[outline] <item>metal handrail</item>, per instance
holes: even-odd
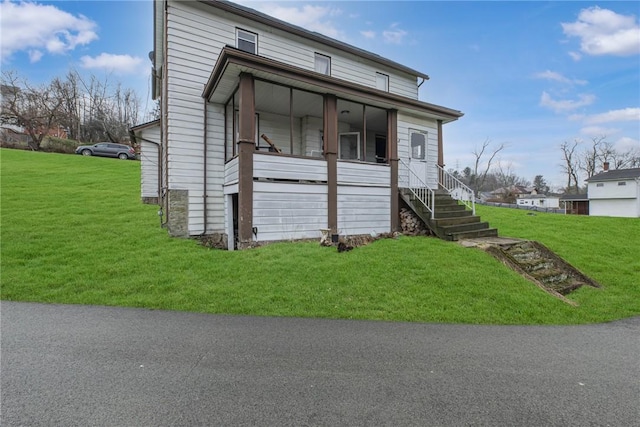
[[[471,210],[475,216],[475,193],[467,186],[454,176],[449,173],[445,170],[440,165],[436,165],[438,169],[439,185],[448,192],[455,199],[461,202]]]
[[[399,159],[398,184],[399,188],[408,189],[415,198],[419,200],[426,208],[429,212],[432,220],[434,217],[435,195],[434,190],[427,185],[419,176],[415,174],[405,162],[401,159]]]

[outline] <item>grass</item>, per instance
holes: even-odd
[[[245,251],[230,252],[208,249],[191,240],[171,238],[160,228],[155,206],[141,204],[139,197],[140,163],[100,158],[6,150],[0,150],[1,174],[0,195],[1,282],[0,297],[5,300],[126,306],[214,313],[484,324],[573,324],[608,321],[640,314],[640,247],[632,238],[640,234],[640,220],[567,216],[540,213],[530,217],[524,211],[479,207],[479,213],[504,235],[537,239],[605,286],[601,289],[582,288],[570,296],[581,305],[574,308],[548,295],[483,252],[434,239],[405,237],[385,240],[344,253],[312,243],[281,243]]]

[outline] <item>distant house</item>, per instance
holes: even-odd
[[[527,195],[522,195],[517,198],[517,206],[527,206],[541,208],[560,208],[560,198],[557,196],[549,196],[541,194],[529,194]]]
[[[640,218],[640,168],[627,169],[607,170],[588,179],[589,216],[595,216],[631,217]]]
[[[565,194],[560,197],[560,207],[564,209],[566,214],[589,215],[589,200],[587,194]]]

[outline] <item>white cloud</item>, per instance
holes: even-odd
[[[129,55],[119,55],[104,53],[102,53],[96,57],[84,56],[80,58],[81,66],[88,69],[101,69],[121,74],[130,74],[139,72],[143,63],[143,59],[139,57],[133,57]]]
[[[571,51],[571,52],[568,53],[571,58],[575,61],[579,61],[582,57],[582,55],[580,53]]]
[[[376,35],[375,31],[374,31],[368,30],[370,31],[360,31],[361,35],[368,39],[374,39]]]
[[[628,56],[640,54],[640,27],[634,15],[621,15],[607,9],[602,9],[597,6],[581,10],[577,22],[569,23],[562,23],[563,30],[566,35],[580,38],[581,42],[580,50],[584,53],[590,55],[605,55]]]
[[[390,26],[390,29],[383,31],[383,37],[386,43],[395,44],[401,44],[404,38],[408,33],[404,30],[398,28],[398,24],[396,22]]]
[[[96,28],[96,23],[82,15],[76,16],[59,9],[52,5],[43,5],[35,3],[24,2],[16,3],[6,0],[0,3],[0,26],[2,30],[1,59],[6,61],[14,52],[27,51],[32,61],[40,59],[43,54],[42,50],[55,54],[61,54],[72,50],[81,45],[85,45],[97,39]]]
[[[338,25],[330,19],[342,14],[341,10],[337,8],[326,6],[303,5],[299,6],[284,6],[271,3],[252,2],[251,3],[240,1],[238,3],[245,3],[250,7],[261,12],[291,24],[299,26],[310,31],[314,31],[336,39],[345,39],[344,31],[340,30]]]
[[[577,100],[553,100],[549,94],[545,91],[543,91],[540,102],[540,106],[546,107],[557,113],[566,113],[591,104],[595,101],[595,96],[590,94],[579,94]]]
[[[640,122],[640,108],[626,108],[624,109],[613,110],[603,113],[594,115],[586,116],[584,119],[585,123],[591,125],[615,122],[619,122],[634,121]]]
[[[622,130],[614,128],[608,128],[600,126],[586,126],[580,130],[581,134],[591,137],[596,137],[605,135],[606,136],[610,136],[618,133]]]
[[[548,70],[537,73],[534,75],[535,78],[553,81],[568,84],[583,85],[587,84],[587,81],[583,80],[574,79],[570,79],[566,77],[559,73]]]
[[[614,144],[614,148],[619,152],[624,152],[635,151],[640,153],[640,140],[625,136],[617,140]]]
[[[29,57],[31,63],[35,63],[39,61],[42,57],[45,54],[41,51],[36,49],[33,49],[28,51]]]

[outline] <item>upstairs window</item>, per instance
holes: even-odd
[[[331,57],[317,53],[315,53],[315,71],[322,74],[327,75],[331,75]]]
[[[383,91],[388,92],[389,90],[389,76],[385,74],[380,73],[376,73],[376,88]]]
[[[257,34],[244,30],[238,28],[236,29],[237,35],[237,49],[253,54],[257,54],[257,41],[258,37]]]
[[[596,187],[604,187],[604,183],[598,183],[597,182]]]
[[[619,181],[617,185],[620,186],[626,186],[626,182],[624,181],[620,182]]]

